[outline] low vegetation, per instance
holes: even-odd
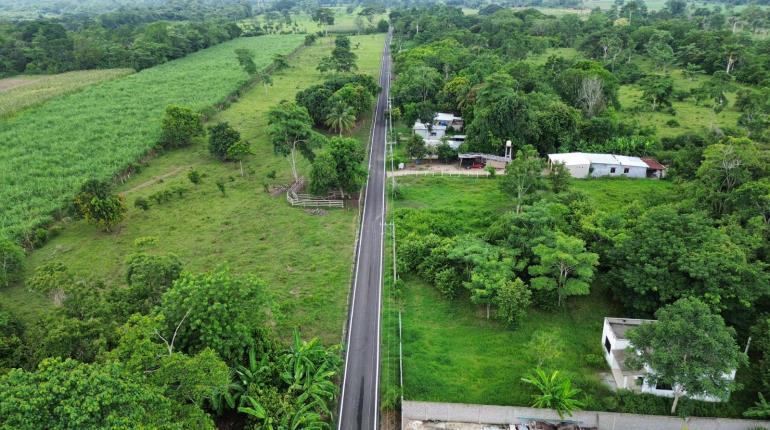
[[[256,60],[260,68],[265,68],[272,62],[274,54],[288,54],[302,43],[302,35],[243,38],[225,43],[172,62],[125,77],[89,87],[79,92],[54,99],[4,121],[0,134],[1,169],[13,169],[14,175],[0,177],[0,199],[3,203],[0,219],[0,233],[16,240],[27,239],[34,228],[48,223],[73,196],[78,187],[87,179],[108,180],[134,166],[137,160],[157,145],[160,137],[162,113],[168,105],[174,104],[201,111],[223,102],[246,82],[248,77],[241,69],[233,53],[233,49],[244,48],[255,49],[259,54]]]
[[[55,97],[77,91],[85,87],[121,77],[133,73],[133,69],[106,69],[102,70],[96,70],[78,71],[46,76],[28,76],[0,79],[0,117],[9,116],[23,109],[39,104]]]

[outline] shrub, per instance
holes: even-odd
[[[202,180],[201,174],[196,170],[192,169],[189,171],[187,176],[190,182],[196,185],[200,184]]]
[[[134,207],[140,209],[144,211],[148,210],[150,206],[149,202],[146,198],[142,197],[139,197],[135,199],[134,203]]]
[[[490,166],[486,166],[485,169],[489,174],[489,178],[493,180],[496,176],[496,170],[494,167]]]
[[[0,236],[0,286],[6,286],[11,282],[17,280],[20,274],[23,265],[24,253],[20,246],[6,238]]]
[[[670,120],[666,121],[666,125],[669,127],[679,127],[680,125],[680,123],[675,119],[668,119]]]
[[[122,221],[125,215],[126,209],[124,199],[122,196],[111,195],[109,191],[109,184],[105,182],[94,180],[89,180],[82,185],[79,193],[73,201],[74,206],[80,216],[108,231],[115,225]]]
[[[456,269],[451,267],[447,267],[438,271],[434,277],[434,286],[446,297],[450,298],[454,297],[462,285],[462,278]]]
[[[126,263],[127,267],[126,272],[126,281],[130,286],[140,285],[144,285],[155,288],[166,287],[170,286],[180,275],[182,270],[182,266],[181,262],[177,256],[173,254],[163,255],[154,255],[143,253],[136,253],[128,257]]]
[[[159,238],[155,236],[142,236],[135,239],[133,243],[135,247],[140,248],[148,247],[157,245],[159,242]]]
[[[60,262],[50,262],[42,265],[36,269],[34,275],[27,280],[25,284],[27,288],[31,291],[48,294],[65,289],[75,283],[75,278],[64,264]]]
[[[165,115],[162,122],[162,133],[160,141],[161,145],[165,148],[175,148],[185,146],[190,144],[193,137],[199,136],[203,134],[204,130],[202,122],[202,115],[187,107],[184,107],[171,105],[166,108]]]
[[[227,158],[229,148],[235,144],[240,140],[240,133],[229,125],[226,121],[209,128],[209,152],[214,156],[222,160]]]
[[[223,180],[218,180],[216,183],[216,185],[219,191],[221,192],[222,196],[226,196],[226,193],[225,184]]]
[[[317,36],[314,34],[308,34],[307,36],[306,34],[304,41],[304,45],[307,46],[313,45],[316,41],[317,40]]]

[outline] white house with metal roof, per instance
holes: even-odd
[[[663,171],[664,167],[655,161],[654,165],[638,157],[620,155],[576,152],[548,154],[549,164],[562,163],[574,178],[602,177],[610,177],[621,176],[633,178],[659,178],[664,176]]]

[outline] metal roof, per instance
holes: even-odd
[[[437,113],[434,120],[437,121],[452,121],[456,119],[460,119],[462,118],[456,117],[455,116],[455,115],[451,113]]]
[[[591,161],[586,154],[578,152],[571,153],[548,154],[548,157],[551,162],[556,162],[563,163],[566,165],[590,165]]]
[[[637,157],[610,154],[592,153],[573,152],[571,153],[566,153],[548,154],[548,158],[553,162],[560,162],[566,165],[583,165],[598,164],[615,165],[629,167],[642,167],[647,168],[648,164],[644,162],[641,158]]]
[[[653,158],[642,158],[642,162],[643,160],[649,167],[650,168],[656,170],[664,170],[667,168],[666,167]]]
[[[494,155],[481,153],[458,153],[458,158],[462,159],[477,158],[481,158],[494,161],[503,162],[507,163],[511,161],[511,159],[501,156]]]
[[[641,167],[646,169],[649,166],[641,158],[637,157],[626,156],[620,155],[614,155],[614,156],[622,166],[637,167]]]

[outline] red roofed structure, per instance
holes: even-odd
[[[640,158],[648,167],[648,177],[654,177],[661,178],[665,177],[665,173],[666,167],[656,160],[652,158]]]

